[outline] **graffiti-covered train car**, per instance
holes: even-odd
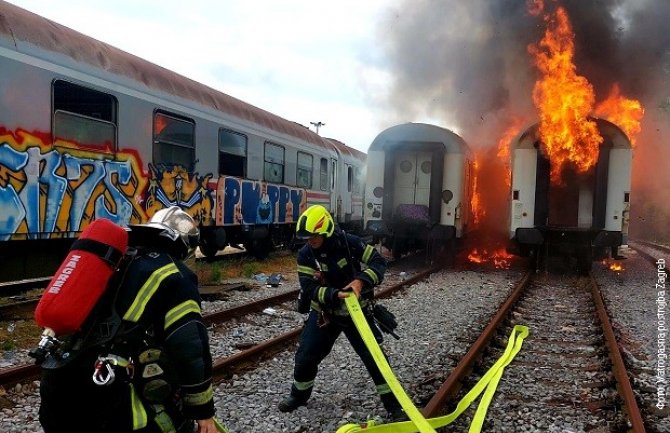
[[[5,257],[19,245],[55,245],[57,240],[71,240],[92,220],[103,217],[124,225],[146,221],[159,209],[176,204],[194,216],[201,226],[201,251],[209,257],[229,244],[242,244],[261,257],[274,244],[289,242],[298,213],[311,203],[326,204],[342,224],[359,224],[363,217],[350,198],[354,191],[363,191],[360,176],[366,158],[341,143],[325,139],[303,126],[282,118],[10,4],[0,0],[0,198],[0,253]]]

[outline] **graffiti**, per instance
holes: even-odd
[[[183,166],[172,164],[149,165],[148,176],[142,171],[141,160],[134,150],[126,150],[117,153],[97,152],[70,143],[60,142],[51,145],[46,135],[42,138],[22,130],[12,133],[0,128],[0,236],[0,240],[74,237],[94,219],[106,218],[122,226],[144,222],[159,209],[175,205],[179,206],[204,225],[262,224],[294,222],[306,207],[307,195],[304,189],[232,177],[220,177],[215,187],[211,184],[212,174],[201,175],[189,172]]]
[[[200,176],[196,173],[190,173],[183,166],[172,164],[161,164],[157,165],[149,164],[150,174],[149,184],[145,206],[146,213],[150,216],[160,209],[176,205],[186,211],[198,221],[206,225],[212,224],[214,204],[213,191],[207,187],[212,174]]]
[[[15,134],[7,133],[0,134],[0,223],[0,240],[19,239],[37,239],[73,236],[84,228],[92,219],[105,218],[121,225],[140,222],[147,217],[134,198],[144,189],[146,181],[141,174],[140,165],[132,153],[118,153],[113,160],[110,155],[78,149],[70,143],[57,143],[53,146],[41,139],[24,131],[19,131]]]
[[[259,181],[247,180],[234,177],[221,177],[218,181],[216,192],[216,225],[289,223],[297,220],[300,214],[306,208],[306,191],[301,188],[296,188]]]

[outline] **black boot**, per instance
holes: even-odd
[[[307,399],[301,399],[292,395],[291,395],[279,403],[278,408],[280,412],[291,412],[301,406],[305,406],[307,403]]]
[[[387,417],[389,421],[394,422],[406,421],[409,419],[394,395],[390,393],[387,393],[380,396],[383,404],[388,413]]]
[[[397,422],[408,421],[409,419],[407,415],[401,407],[397,407],[392,409],[388,411],[388,415],[387,416],[389,421],[393,422]]]

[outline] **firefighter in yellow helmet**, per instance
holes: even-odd
[[[353,292],[359,299],[377,341],[381,343],[382,334],[375,324],[369,306],[374,294],[374,287],[382,281],[386,268],[386,261],[373,247],[364,243],[361,238],[344,232],[338,228],[328,210],[321,206],[315,205],[310,207],[299,217],[296,228],[296,237],[307,241],[298,253],[298,273],[301,287],[298,311],[309,314],[300,341],[295,357],[294,378],[290,395],[277,406],[281,412],[290,412],[306,404],[312,392],[319,364],[330,352],[339,334],[344,333],[355,351],[362,360],[373,380],[391,420],[405,419],[405,415],[356,329],[343,301],[349,291]]]

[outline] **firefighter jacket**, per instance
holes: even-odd
[[[131,262],[119,292],[116,308],[123,319],[124,328],[132,328],[132,324],[136,324],[139,331],[151,334],[155,342],[162,348],[170,365],[177,390],[181,400],[183,416],[188,419],[206,419],[214,416],[212,380],[212,362],[206,327],[202,319],[199,294],[196,275],[180,261],[174,259],[166,253],[157,251],[145,251]],[[137,401],[133,400],[133,429],[142,428],[141,424],[147,422]]]
[[[69,362],[49,369],[42,367],[40,421],[46,433],[74,433],[95,431],[107,433],[173,431],[188,420],[207,419],[214,415],[212,380],[212,362],[206,328],[202,320],[196,275],[181,262],[164,252],[144,249],[140,249],[135,257],[127,264],[120,285],[107,293],[112,299],[97,317],[92,329],[111,329],[106,339],[93,338],[81,351],[68,357]],[[93,368],[100,356],[116,356],[116,379],[109,384],[98,386],[92,379]],[[107,320],[109,310],[113,310],[112,319]],[[161,388],[161,380],[171,386]],[[91,335],[100,335],[102,331],[94,331]],[[120,324],[108,327],[107,323]],[[164,394],[155,392],[162,389]]]
[[[324,311],[328,313],[343,316],[348,314],[342,300],[338,298],[338,292],[355,279],[360,279],[364,284],[361,296],[361,304],[374,297],[374,287],[381,283],[386,269],[386,261],[376,249],[370,245],[366,245],[360,237],[336,229],[332,236],[324,239],[323,245],[317,249],[313,249],[307,244],[301,248],[298,254],[298,272],[301,289],[299,305],[299,310],[305,313],[310,307],[317,311]],[[309,307],[305,307],[309,301]]]

